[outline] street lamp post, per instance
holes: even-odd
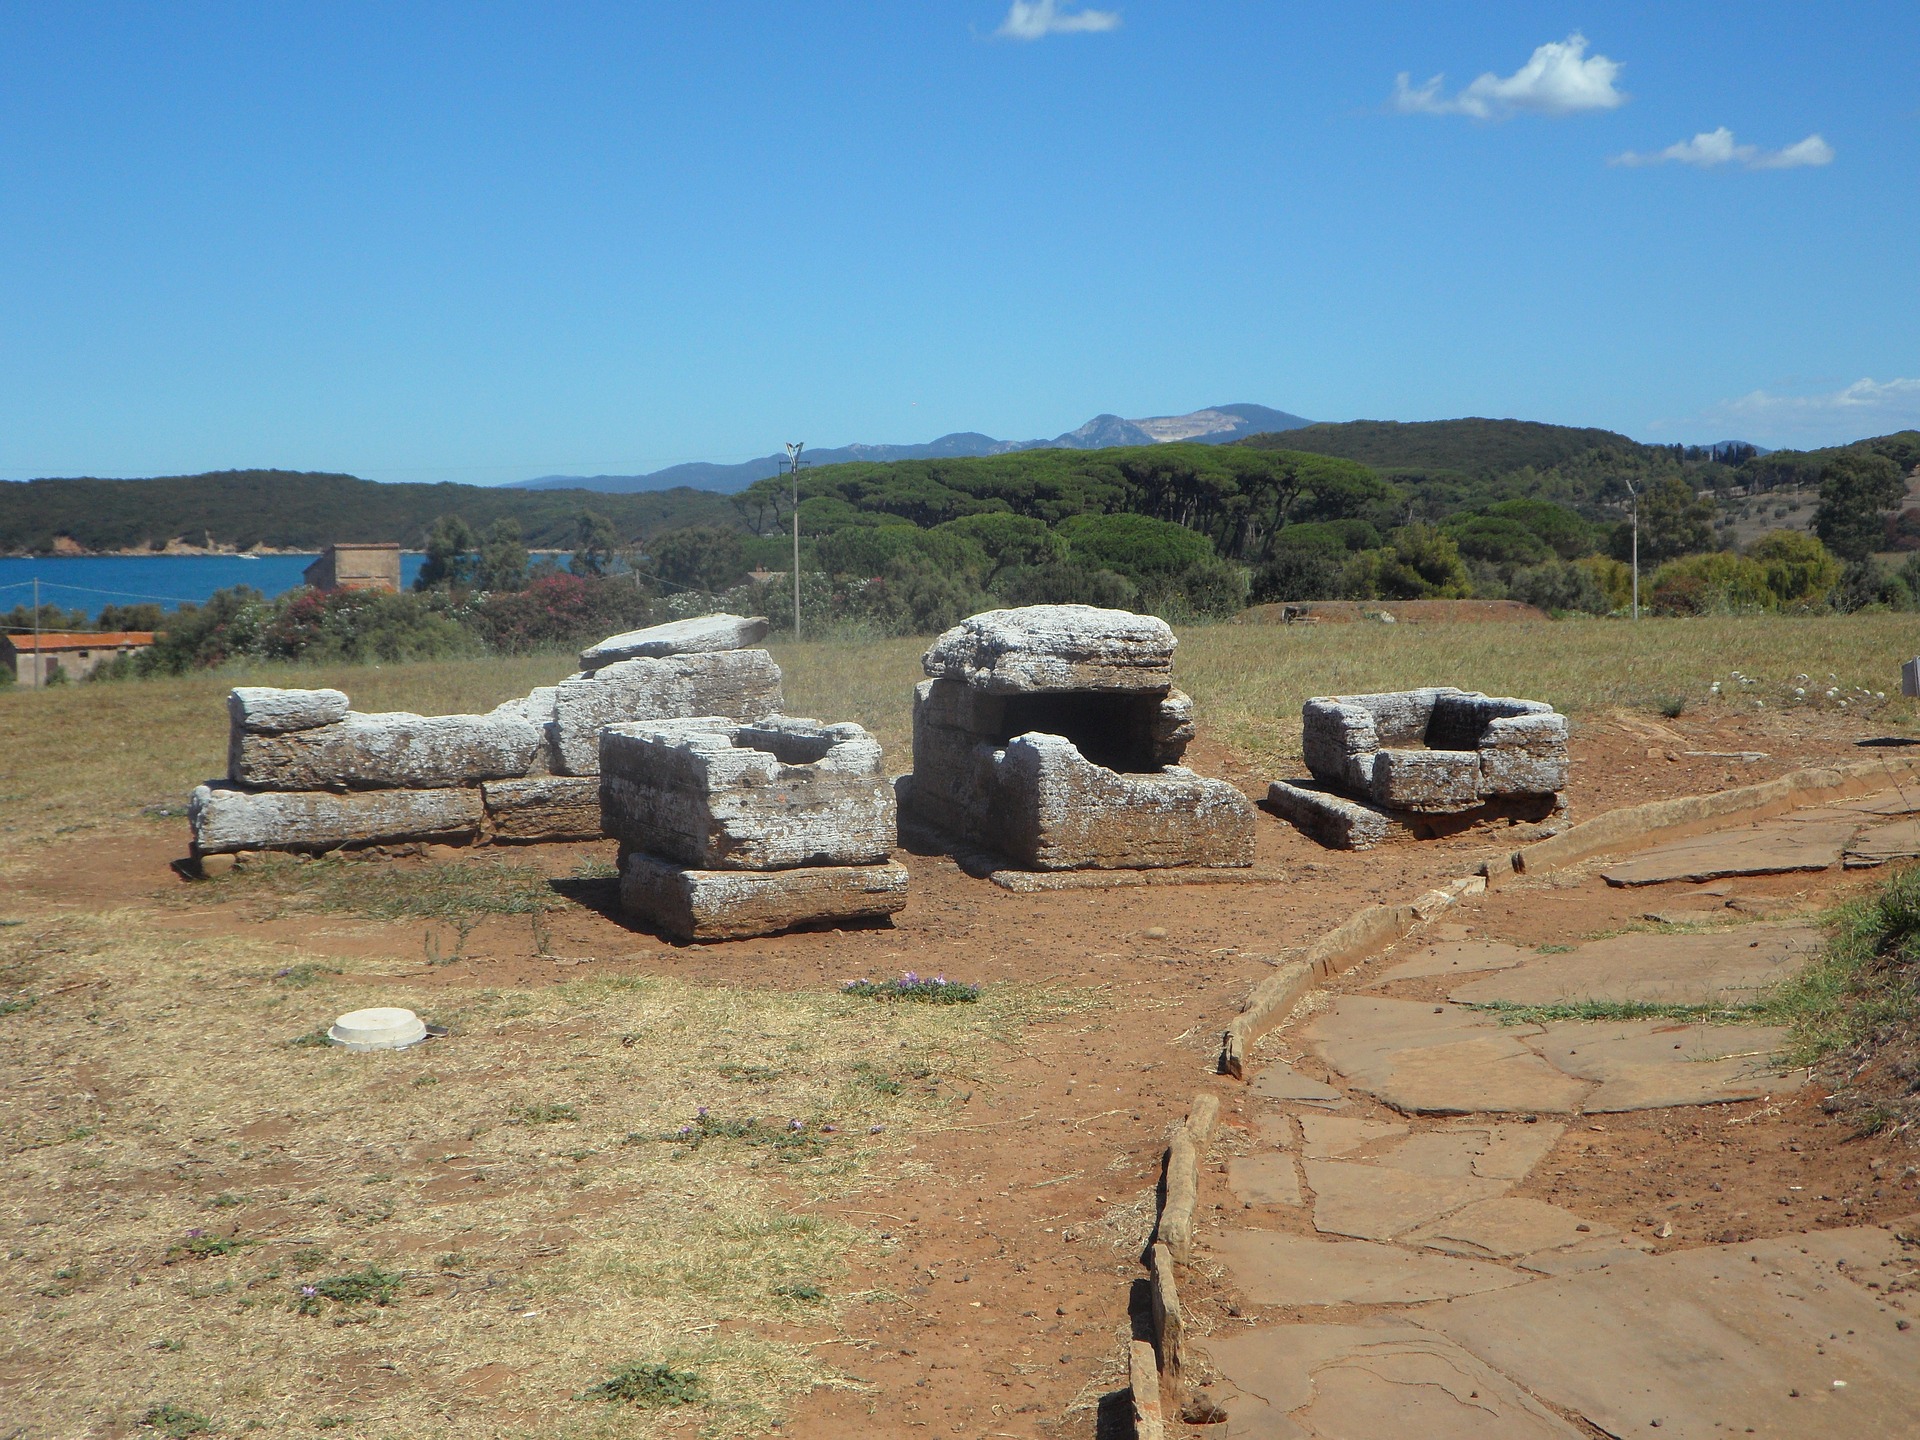
[[[1627,479],[1625,483],[1630,495],[1631,505],[1632,548],[1631,553],[1631,581],[1632,585],[1631,618],[1636,622],[1640,617],[1638,548],[1638,513],[1637,509],[1638,493],[1631,480]]]

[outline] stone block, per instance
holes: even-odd
[[[1165,622],[1155,617],[1082,605],[1041,605],[985,612],[970,618],[940,636],[923,656],[923,666],[929,677],[959,681],[974,689],[1004,696],[1052,691],[1164,692],[1169,688],[1175,637]]]
[[[397,787],[419,789],[464,785],[483,780],[525,776],[542,747],[544,730],[527,715],[527,699],[512,700],[485,715],[422,716],[404,712],[369,714],[349,713],[344,720],[314,728],[261,735],[235,726],[230,735],[229,778],[235,784],[261,789],[300,791]]]
[[[1566,748],[1562,743],[1559,747],[1535,749],[1490,748],[1480,751],[1481,793],[1485,796],[1541,795],[1557,793],[1566,787],[1569,766]]]
[[[349,698],[337,689],[286,689],[250,686],[233,688],[228,694],[228,706],[232,727],[236,731],[266,734],[306,730],[343,721],[349,713]]]
[[[1480,803],[1480,754],[1475,751],[1383,749],[1375,753],[1368,797],[1377,803],[1390,808],[1441,813],[1472,808]]]
[[[765,650],[737,650],[611,662],[591,675],[572,676],[558,685],[552,727],[556,771],[574,776],[599,773],[599,733],[603,727],[641,721],[722,716],[737,720],[759,720],[778,713],[782,706],[779,669]]]
[[[1151,773],[1122,774],[1090,762],[1068,741],[1055,735],[1028,734],[1013,738],[994,759],[987,819],[991,843],[1020,867],[1043,870],[1090,868],[1155,868],[1184,865],[1243,867],[1253,864],[1254,808],[1233,786],[1174,766]]]
[[[746,938],[795,928],[884,918],[898,912],[906,903],[908,871],[897,863],[861,866],[807,867],[768,872],[694,870],[644,853],[630,853],[624,860],[619,886],[622,911],[635,920],[680,940],[705,941]]]
[[[1269,786],[1268,806],[1311,839],[1329,848],[1367,850],[1384,841],[1393,828],[1392,820],[1375,809],[1332,792],[1276,781]]]
[[[495,839],[513,841],[562,841],[599,839],[602,835],[599,779],[595,777],[546,776],[537,778],[485,782],[481,787],[489,834]]]
[[[604,829],[628,850],[647,852],[662,860],[709,870],[781,870],[802,867],[868,865],[886,860],[896,832],[894,792],[883,770],[880,746],[861,726],[782,717],[747,724],[709,717],[609,727],[601,732],[601,797]]]
[[[248,792],[217,783],[199,786],[189,799],[189,817],[195,854],[256,850],[322,851],[350,844],[469,837],[481,830],[484,816],[480,791],[470,788],[374,791],[348,794],[321,792]]]
[[[589,673],[621,660],[728,651],[754,646],[764,639],[770,626],[764,617],[743,617],[722,613],[674,621],[608,637],[580,653],[581,669]]]

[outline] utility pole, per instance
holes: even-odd
[[[792,532],[793,548],[792,571],[794,602],[794,639],[799,640],[801,632],[801,606],[799,506],[798,478],[802,463],[801,456],[805,442],[788,442],[785,447],[788,458],[792,489]]]
[[[44,660],[41,645],[41,622],[40,583],[36,575],[33,580],[34,642],[34,660],[35,688],[41,688],[45,683]]]
[[[1636,622],[1640,617],[1639,588],[1637,491],[1630,479],[1625,481],[1631,499],[1632,555],[1631,569],[1632,577],[1632,594],[1631,617]]]

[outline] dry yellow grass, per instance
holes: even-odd
[[[887,1246],[882,1227],[823,1217],[820,1203],[922,1178],[910,1148],[943,1122],[950,1092],[987,1086],[1030,1024],[1090,1007],[1090,999],[1001,987],[974,1005],[890,1005],[824,993],[776,994],[616,973],[530,992],[451,992],[407,980],[409,965],[384,960],[379,978],[341,960],[298,963],[241,939],[182,941],[136,911],[86,917],[14,916],[0,934],[0,1081],[11,1100],[0,1130],[9,1157],[0,1214],[11,1248],[0,1282],[8,1362],[0,1381],[0,1413],[29,1434],[119,1433],[167,1403],[238,1432],[294,1433],[350,1417],[349,1434],[654,1436],[691,1420],[713,1436],[762,1432],[808,1387],[838,1383],[833,1350],[807,1342],[884,1328],[888,1295],[844,1293],[850,1259]],[[407,1052],[363,1055],[290,1042],[350,1007],[402,1003],[451,1025],[454,1035]],[[697,1375],[706,1401],[681,1410],[580,1398],[611,1371],[654,1363]],[[371,1268],[397,1278],[390,1304],[331,1300],[327,1283]]]

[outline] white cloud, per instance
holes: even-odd
[[[1392,103],[1401,113],[1462,114],[1482,119],[1501,118],[1518,112],[1557,116],[1617,108],[1628,98],[1615,84],[1622,66],[1604,55],[1586,55],[1588,40],[1577,31],[1562,42],[1550,42],[1537,47],[1527,62],[1511,76],[1501,77],[1491,72],[1484,73],[1451,99],[1442,94],[1444,75],[1436,75],[1417,88],[1410,84],[1410,76],[1404,72],[1397,77]]]
[[[1051,34],[1110,32],[1120,26],[1121,18],[1117,12],[1089,9],[1067,12],[1060,11],[1055,0],[1012,0],[1008,13],[996,32],[998,36],[1026,41],[1037,40]]]
[[[1920,426],[1920,378],[1898,378],[1883,382],[1866,377],[1835,391],[1785,395],[1761,389],[1714,407],[1711,418],[1720,423],[1734,425],[1761,437],[1796,436],[1819,444]]]
[[[1820,135],[1814,134],[1791,146],[1771,151],[1749,144],[1737,144],[1732,130],[1724,126],[1651,153],[1627,152],[1612,159],[1611,164],[1632,167],[1677,163],[1709,168],[1736,163],[1748,169],[1783,169],[1827,165],[1834,159],[1835,151]]]

